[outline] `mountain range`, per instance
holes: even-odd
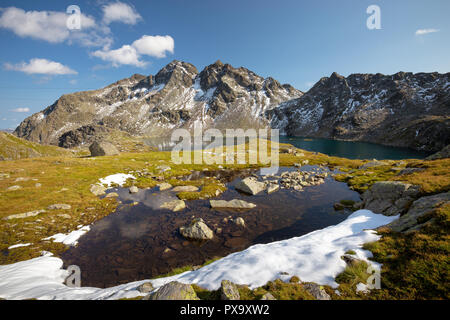
[[[306,94],[288,84],[283,84],[270,77],[264,78],[243,67],[236,68],[218,61],[199,72],[193,64],[174,60],[154,75],[148,76],[137,74],[98,90],[80,92],[64,95],[52,105],[24,120],[13,133],[17,136],[35,142],[70,148],[90,143],[114,130],[123,131],[133,136],[166,136],[176,128],[193,129],[195,124],[202,124],[204,128],[249,128],[270,127],[280,129],[281,133],[287,135],[363,141],[427,151],[438,151],[450,143],[450,90],[449,73],[410,73],[400,72],[393,75],[371,74],[353,74],[347,77],[335,73],[318,81]]]

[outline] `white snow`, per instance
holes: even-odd
[[[136,179],[133,175],[121,173],[119,173],[117,174],[111,175],[104,178],[99,179],[100,183],[103,184],[107,185],[108,187],[112,185],[112,184],[116,184],[120,186],[121,186],[129,179]]]
[[[8,246],[8,250],[10,250],[16,248],[22,247],[26,247],[30,245],[31,245],[31,243],[27,243],[25,244],[19,244],[13,245],[9,247]]]
[[[72,246],[76,246],[78,243],[79,238],[89,231],[90,231],[90,227],[88,226],[79,226],[79,228],[78,229],[67,234],[65,234],[59,233],[49,237],[42,239],[45,240],[49,240],[53,239],[54,242],[57,242],[62,243],[66,245]]]
[[[175,276],[151,280],[152,284],[156,288],[175,280],[185,283],[196,283],[208,289],[217,289],[220,285],[221,280],[226,279],[239,284],[248,284],[252,288],[263,285],[269,281],[279,278],[286,280],[293,275],[299,276],[302,280],[307,282],[311,281],[321,284],[326,284],[337,287],[334,277],[345,269],[346,264],[340,257],[348,250],[356,250],[358,258],[367,259],[371,253],[361,249],[364,243],[378,240],[379,236],[370,230],[389,223],[399,217],[388,217],[365,210],[359,210],[351,215],[344,221],[337,225],[312,232],[303,236],[267,244],[254,245],[243,251],[235,253],[195,271],[189,271]],[[0,267],[0,297],[8,299],[24,299],[28,298],[47,299],[114,299],[139,296],[141,294],[136,289],[139,285],[150,280],[143,280],[105,289],[85,287],[77,288],[71,288],[64,285],[64,280],[68,275],[66,271],[61,269],[63,264],[61,259],[49,256],[45,256]],[[280,272],[288,272],[288,276],[281,277]]]

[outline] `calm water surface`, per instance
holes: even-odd
[[[283,189],[269,195],[263,192],[255,196],[248,196],[235,190],[234,186],[241,178],[260,171],[243,170],[237,171],[202,172],[194,175],[216,175],[227,184],[228,190],[216,199],[241,199],[257,204],[256,208],[248,210],[211,209],[208,200],[186,201],[187,208],[177,213],[159,209],[160,204],[177,197],[171,190],[161,192],[154,189],[142,190],[136,194],[130,194],[126,188],[111,189],[110,192],[118,192],[123,203],[116,212],[93,224],[91,231],[81,238],[78,246],[67,251],[62,257],[66,266],[73,264],[81,266],[83,286],[106,287],[137,280],[148,279],[168,272],[175,268],[190,265],[200,265],[215,257],[223,257],[233,252],[240,251],[256,243],[266,243],[300,236],[312,231],[336,224],[344,220],[351,212],[334,212],[333,203],[343,199],[359,200],[359,194],[349,189],[345,183],[338,182],[328,176],[324,184],[305,188],[302,192]],[[203,243],[188,241],[181,236],[178,231],[179,227],[188,224],[194,216],[203,218],[208,226],[215,231],[215,239]],[[223,218],[236,218],[241,217],[245,220],[246,228],[241,228],[230,222],[225,222]],[[309,171],[316,167],[304,166],[302,170]],[[281,171],[294,170],[293,168],[282,168]],[[135,201],[140,203],[135,206],[128,205]],[[219,234],[218,228],[223,229]]]

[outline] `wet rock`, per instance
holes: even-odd
[[[95,157],[98,156],[108,156],[119,155],[119,152],[116,147],[112,144],[108,142],[104,141],[100,142],[96,141],[89,147],[90,153],[91,151],[91,156]]]
[[[110,192],[112,193],[107,194],[105,198],[115,198],[119,197],[119,194],[115,192]]]
[[[139,188],[135,186],[133,186],[129,188],[129,193],[134,194],[139,192]]]
[[[405,183],[396,181],[384,181],[380,182],[377,182],[369,189],[365,191],[362,197],[364,204],[364,208],[372,211],[376,213],[380,213],[389,216],[400,214],[402,214],[418,196],[420,192],[420,187]]]
[[[200,219],[195,219],[191,222],[189,226],[184,226],[179,229],[182,236],[188,239],[197,240],[209,240],[213,238],[214,234],[212,230],[207,226],[203,220],[204,219],[198,218]]]
[[[71,209],[71,205],[67,204],[55,204],[48,206],[47,209],[50,210],[69,210]]]
[[[222,200],[210,200],[210,204],[212,208],[225,208],[244,209],[248,209],[255,208],[257,204],[250,203],[242,200],[236,199],[234,199],[230,201]]]
[[[162,191],[168,190],[172,188],[172,185],[168,183],[160,183],[162,184],[158,184],[157,186],[161,192]]]
[[[234,223],[239,226],[245,228],[245,222],[243,218],[242,217],[238,217],[238,218],[234,220]]]
[[[175,281],[173,281],[161,287],[155,292],[150,293],[149,295],[143,298],[143,300],[201,300],[197,296],[191,285],[185,284]]]
[[[323,287],[317,284],[313,283],[307,283],[303,285],[303,288],[318,300],[331,300],[331,298],[326,292],[323,288]]]
[[[270,293],[268,292],[266,293],[262,296],[260,300],[276,300],[276,298]]]
[[[240,300],[240,296],[237,285],[227,280],[223,280],[221,283],[220,292],[221,296],[221,300]]]
[[[419,221],[428,214],[432,213],[435,209],[441,206],[446,203],[450,203],[450,192],[434,195],[430,196],[422,197],[415,201],[413,203],[407,212],[398,219],[394,221],[387,225],[389,227],[394,231],[401,232],[407,232],[417,230],[427,224],[432,222],[432,219],[430,220]]]
[[[34,211],[33,211],[25,213],[11,215],[6,217],[5,219],[7,220],[16,219],[21,219],[36,216],[42,213],[46,212],[46,210],[36,210]]]
[[[267,193],[270,194],[278,190],[280,189],[278,188],[280,188],[278,184],[274,184],[272,183],[268,185],[267,189]]]
[[[154,290],[154,288],[151,282],[146,282],[137,287],[137,290],[142,293],[148,293]]]
[[[266,185],[262,182],[260,182],[253,178],[249,177],[242,180],[236,184],[235,188],[238,190],[248,194],[255,195],[264,190]]]
[[[90,189],[91,193],[92,193],[97,196],[100,196],[105,194],[106,188],[104,186],[96,184],[92,185],[91,185]]]
[[[185,209],[186,206],[184,201],[182,200],[171,200],[173,201],[169,201],[162,204],[160,208],[165,209],[172,210],[170,211],[176,212]]]
[[[191,186],[187,185],[189,186],[178,186],[172,189],[173,192],[195,192],[199,190],[199,188],[194,186]]]

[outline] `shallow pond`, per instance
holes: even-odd
[[[173,192],[154,189],[141,190],[138,194],[130,194],[126,188],[111,189],[107,192],[117,192],[123,204],[113,213],[92,225],[91,231],[81,238],[78,246],[65,252],[62,257],[66,265],[77,264],[82,269],[82,286],[106,287],[137,280],[149,279],[186,265],[200,265],[215,257],[223,257],[233,252],[240,251],[254,244],[271,242],[303,235],[309,232],[339,223],[348,216],[351,212],[336,212],[333,208],[333,204],[343,199],[359,201],[359,193],[350,190],[346,184],[327,177],[322,185],[306,187],[303,192],[281,189],[269,195],[263,192],[255,196],[249,196],[236,191],[234,186],[241,178],[260,172],[253,170],[238,171],[196,172],[190,178],[195,179],[201,176],[216,175],[227,184],[228,190],[215,199],[231,200],[240,199],[257,204],[256,208],[247,210],[225,209],[210,209],[209,200],[186,201],[186,209],[175,213],[158,207],[164,202],[177,197]],[[194,216],[202,218],[215,233],[215,239],[203,243],[188,241],[181,236],[178,231],[179,227],[188,224]],[[242,228],[225,219],[241,217],[245,220],[246,228]],[[318,168],[311,166],[304,166],[300,170],[309,171]],[[280,172],[297,170],[293,168],[281,168]],[[136,201],[138,205],[129,205]],[[216,232],[218,228],[222,229],[220,233]]]

